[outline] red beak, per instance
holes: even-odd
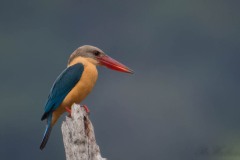
[[[106,55],[103,56],[99,57],[98,58],[98,59],[100,63],[101,64],[113,70],[117,70],[117,71],[129,73],[133,74],[134,73],[133,70],[132,70],[126,66],[117,61],[110,57]]]

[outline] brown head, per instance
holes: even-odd
[[[100,49],[96,47],[89,45],[84,45],[75,50],[71,55],[68,61],[68,65],[69,64],[75,59],[79,57],[84,58],[89,62],[95,65],[100,66],[105,66],[108,68],[122,72],[131,73],[133,73],[133,70],[132,70],[126,66],[115,60],[107,55]]]

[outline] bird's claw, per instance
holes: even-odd
[[[88,115],[90,114],[90,112],[89,108],[85,105],[81,105],[81,107],[83,107]]]
[[[67,107],[65,107],[66,111],[69,113],[68,116],[69,117],[71,117],[71,109],[70,109]]]

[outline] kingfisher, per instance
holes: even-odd
[[[51,89],[45,105],[44,113],[41,119],[42,121],[46,119],[47,123],[45,131],[40,147],[42,151],[46,145],[50,135],[52,128],[57,121],[60,116],[65,112],[71,113],[71,106],[75,103],[80,104],[92,90],[97,80],[98,76],[97,66],[104,66],[110,69],[122,72],[131,73],[132,75],[133,71],[130,68],[115,60],[106,54],[100,49],[96,47],[89,45],[85,45],[78,48],[70,55],[66,69],[62,71],[62,73],[58,76],[53,85]],[[86,112],[89,112],[88,108],[84,105]]]

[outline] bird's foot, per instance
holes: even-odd
[[[83,107],[88,115],[90,114],[90,112],[89,108],[85,105],[81,105],[81,107]]]
[[[71,117],[71,109],[70,109],[67,107],[65,107],[66,111],[69,113],[68,116],[69,117]]]

